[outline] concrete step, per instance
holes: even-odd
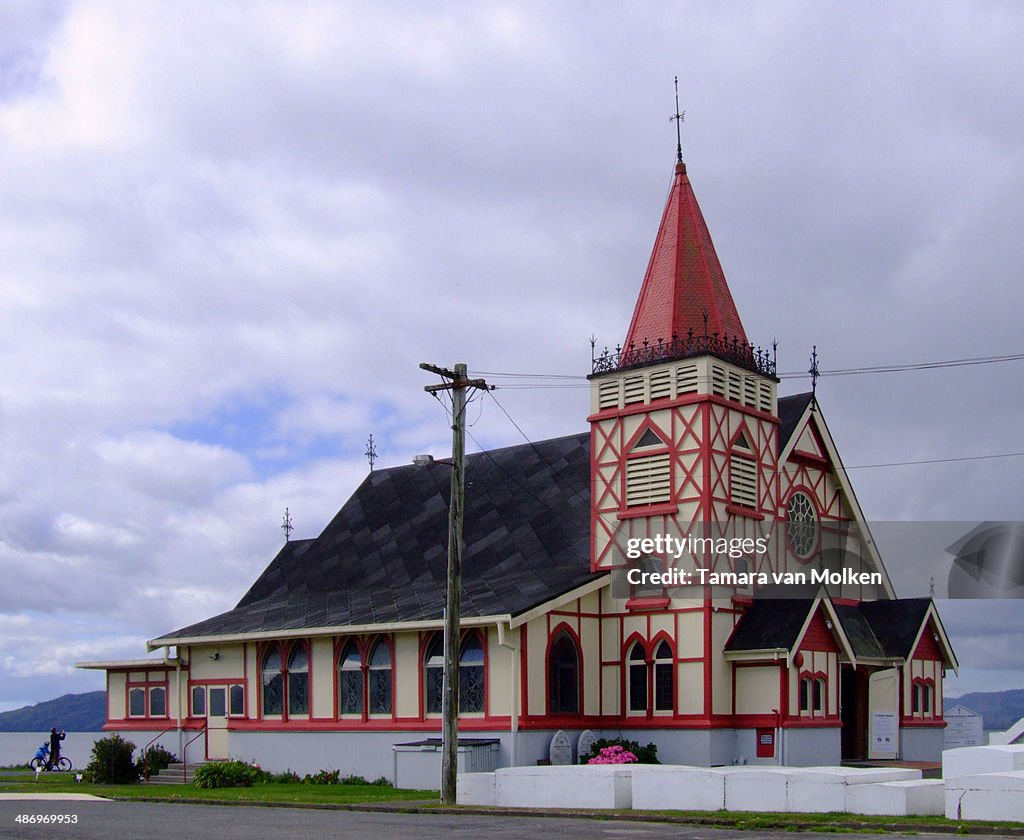
[[[146,784],[191,784],[194,779],[194,772],[203,763],[188,764],[187,770],[181,762],[170,763],[167,768],[151,775]]]

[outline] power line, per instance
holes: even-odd
[[[960,462],[1000,459],[1024,456],[1024,452],[1010,452],[993,454],[916,460],[859,465],[839,468],[848,471],[858,469],[871,469],[876,468],[930,464]]]
[[[822,369],[819,376],[826,377],[847,376],[928,370],[996,364],[1024,360],[1024,353],[1007,354],[976,357],[968,357],[901,364],[889,364],[838,369]],[[475,374],[513,379],[538,380],[554,380],[565,381],[565,384],[546,381],[542,384],[507,383],[499,387],[510,389],[588,388],[587,376],[547,373],[502,372],[494,371],[474,371]],[[793,379],[807,377],[807,371],[788,371],[777,374],[779,379]]]

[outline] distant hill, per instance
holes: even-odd
[[[1024,716],[1024,688],[997,692],[977,692],[969,693],[957,698],[946,698],[946,708],[951,708],[956,705],[962,705],[983,716],[985,730],[1004,731]]]
[[[47,732],[54,726],[70,732],[99,732],[106,721],[105,692],[97,691],[81,694],[67,694],[55,699],[9,711],[0,713],[0,732]]]

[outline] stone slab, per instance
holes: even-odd
[[[783,812],[788,811],[788,800],[787,791],[789,780],[803,772],[802,768],[746,766],[723,768],[726,772],[725,790],[725,808],[730,811]]]
[[[846,786],[846,810],[851,813],[869,815],[911,816],[929,816],[942,815],[944,811],[945,784],[942,780],[919,779],[906,781],[874,782]]]
[[[502,807],[556,808],[628,809],[632,807],[632,771],[629,765],[572,765],[564,766],[501,768],[495,772],[495,804]]]
[[[1024,822],[1024,769],[1004,772],[975,775],[945,780],[945,816],[950,819],[992,820]]]
[[[725,808],[725,791],[726,771],[719,769],[674,765],[655,765],[632,774],[632,807],[636,810],[680,810],[717,811]]]
[[[1016,745],[995,745],[972,747],[966,747],[944,750],[942,754],[942,762],[943,778],[949,779],[1009,771],[1024,770],[1024,744]]]
[[[915,780],[921,778],[921,771],[907,768],[853,768],[829,766],[804,768],[801,774],[791,780],[788,786],[788,810],[795,812],[816,813],[844,812],[848,810],[847,791],[849,787],[867,784]]]
[[[496,785],[494,772],[478,772],[476,773],[462,773],[457,776],[456,802],[460,805],[494,806],[496,802]]]

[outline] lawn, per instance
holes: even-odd
[[[397,790],[392,788],[370,785],[326,785],[269,783],[247,788],[200,789],[190,785],[100,785],[75,782],[73,773],[43,773],[36,782],[33,773],[27,771],[24,775],[0,777],[0,793],[22,793],[37,792],[42,788],[49,793],[85,793],[103,797],[130,799],[143,797],[176,800],[234,801],[321,804],[359,804],[414,800],[435,802],[439,794],[435,791]]]

